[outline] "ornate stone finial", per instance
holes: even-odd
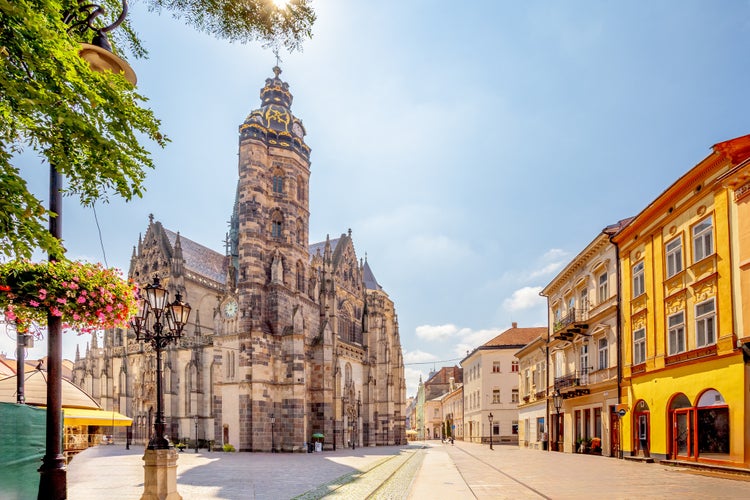
[[[153,224],[154,218],[154,217],[153,213],[150,213],[149,216],[149,224]]]
[[[348,230],[348,235],[350,238],[352,234],[352,230],[350,227]]]
[[[273,73],[274,71],[275,78],[278,78],[282,71],[280,67],[278,66],[274,66],[272,69]]]

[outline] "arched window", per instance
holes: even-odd
[[[298,219],[296,223],[296,242],[301,245],[304,244],[304,234],[303,225],[301,219]]]
[[[298,261],[296,265],[296,282],[298,291],[304,292],[305,288],[305,278],[304,267],[301,261]]]
[[[127,373],[123,370],[121,370],[119,376],[119,394],[122,396],[128,396],[129,394],[127,382]]]
[[[283,169],[277,168],[273,170],[272,179],[272,190],[274,194],[284,194],[284,174]]]
[[[271,218],[271,233],[273,238],[281,238],[283,234],[283,216],[280,211],[276,210],[273,214]]]
[[[305,195],[306,187],[304,178],[302,176],[298,176],[297,179],[297,199],[300,203],[305,201]]]
[[[349,386],[351,384],[352,376],[352,368],[350,363],[347,363],[345,367],[345,386]]]

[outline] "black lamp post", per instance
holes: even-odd
[[[272,440],[272,453],[276,453],[275,442],[275,415],[271,413],[270,422],[271,420]]]
[[[54,316],[49,312],[47,318],[47,344],[48,348],[47,379],[47,402],[45,452],[39,472],[40,476],[38,499],[55,500],[67,498],[67,485],[66,466],[62,446],[62,322],[60,317]],[[101,72],[108,70],[125,74],[126,79],[135,85],[136,75],[126,61],[111,52],[111,47],[106,38],[106,33],[118,27],[124,20],[127,14],[128,5],[126,0],[122,0],[123,10],[114,23],[105,27],[98,27],[94,25],[96,18],[105,12],[99,5],[87,2],[79,2],[78,12],[73,11],[63,13],[64,22],[70,26],[68,31],[79,30],[81,34],[89,30],[96,32],[91,44],[83,43],[78,54],[88,62],[94,71]],[[58,240],[62,240],[62,196],[63,178],[54,163],[50,163],[50,186],[49,211],[57,215],[49,218],[49,234]],[[58,260],[63,256],[50,253],[47,260]]]
[[[489,424],[489,428],[490,440],[489,444],[490,450],[493,450],[493,414],[490,412],[488,416]]]
[[[330,419],[332,424],[333,432],[333,451],[336,451],[336,435],[337,431],[336,426],[336,419],[332,416]]]
[[[194,418],[195,438],[195,443],[194,452],[197,453],[198,449],[198,425],[199,419],[198,415],[195,415]]]
[[[560,427],[560,412],[562,405],[563,398],[558,389],[553,395],[553,406],[555,407],[557,415],[556,434],[555,440],[556,444],[556,451],[560,451],[559,449]]]
[[[357,420],[355,423],[355,430],[356,428],[355,437],[356,435],[355,441],[358,442],[359,436],[359,424],[361,412],[361,401],[359,393],[356,401],[357,407]],[[353,444],[353,448],[354,450],[354,446]]]
[[[175,302],[168,303],[168,293],[166,289],[162,288],[158,277],[154,277],[153,283],[146,286],[141,293],[145,293],[145,297],[141,296],[140,301],[139,314],[131,322],[138,341],[145,341],[151,343],[156,352],[156,367],[157,409],[154,427],[155,432],[148,445],[147,449],[154,450],[172,448],[171,444],[164,434],[165,428],[165,421],[163,405],[162,370],[162,350],[171,342],[181,337],[183,328],[187,323],[191,309],[190,305],[182,301],[181,293],[176,293]],[[196,414],[195,418],[196,428],[196,453],[197,451],[197,424],[198,418]],[[163,321],[166,321],[167,330],[165,331]]]

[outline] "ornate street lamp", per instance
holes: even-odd
[[[489,423],[490,443],[490,450],[493,450],[493,414],[490,412],[488,416]]]
[[[563,402],[563,398],[559,391],[560,390],[556,390],[553,395],[553,406],[555,407],[557,415],[557,419],[556,440],[555,439],[556,445],[556,451],[560,451],[559,449],[560,427],[560,412]]]
[[[157,405],[156,420],[154,426],[154,435],[149,442],[147,449],[154,450],[173,448],[171,444],[164,434],[165,426],[163,403],[162,372],[162,351],[169,343],[180,338],[184,327],[187,323],[191,309],[190,305],[182,301],[181,293],[176,293],[174,302],[168,304],[168,291],[161,286],[159,277],[153,277],[153,283],[146,286],[141,293],[139,308],[139,314],[131,321],[131,325],[135,332],[137,341],[144,341],[152,344],[156,352],[156,369]],[[196,449],[197,447],[197,425],[198,419],[197,414],[195,418],[196,428]],[[167,330],[163,329],[166,321]]]

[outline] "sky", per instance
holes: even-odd
[[[713,144],[750,133],[747,58],[750,35],[750,1],[666,0],[657,2],[380,0],[313,0],[318,19],[302,52],[282,53],[280,66],[294,96],[292,112],[303,120],[311,149],[310,234],[312,243],[352,230],[358,258],[366,255],[375,275],[396,305],[409,395],[415,395],[418,379],[441,367],[458,364],[465,354],[517,323],[521,327],[546,326],[546,302],[538,292],[607,225],[636,214],[680,176],[709,154]],[[100,261],[127,271],[133,246],[146,229],[150,212],[168,228],[222,253],[237,182],[238,125],[260,104],[259,92],[277,60],[270,50],[255,44],[232,44],[198,32],[165,14],[157,15],[135,0],[128,15],[150,53],[148,60],[131,60],[139,86],[172,142],[165,148],[151,147],[157,169],[148,173],[146,196],[127,204],[118,200],[96,205],[101,244],[93,209],[80,207],[75,198],[64,199],[63,234],[69,257]],[[18,163],[31,188],[46,200],[48,168],[28,153]],[[67,336],[64,354],[70,359],[91,337]],[[14,341],[0,330],[0,350],[14,358]],[[33,359],[47,351],[44,340],[27,354]]]

